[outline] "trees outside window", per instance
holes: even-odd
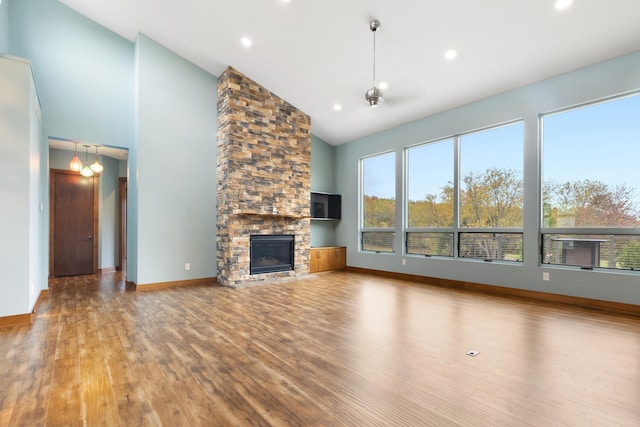
[[[396,206],[395,201],[395,152],[390,152],[384,154],[368,157],[361,160],[361,209],[362,213],[361,224],[361,249],[365,251],[384,252],[394,252],[393,242],[395,231]]]
[[[543,252],[542,263],[625,269],[640,269],[640,175],[637,171],[637,160],[640,154],[640,95],[623,97],[542,116],[543,160],[542,216]]]
[[[521,121],[507,126],[503,126],[465,135],[460,138],[460,173],[461,177],[460,192],[460,226],[471,228],[499,228],[522,227],[523,223],[523,125]]]
[[[454,240],[453,236],[454,218],[454,205],[455,201],[453,187],[454,165],[454,138],[413,147],[407,149],[407,191],[407,216],[406,249],[407,253],[434,256],[454,256]]]
[[[523,177],[523,122],[518,122],[511,124],[460,136],[460,211],[459,227],[470,231],[460,233],[459,257],[482,258],[488,260],[523,261],[523,249],[522,238],[524,192]]]
[[[541,263],[546,264],[574,265],[589,268],[640,269],[640,177],[637,167],[640,150],[640,95],[635,94],[543,115],[540,119],[541,150],[540,227],[542,236]],[[406,148],[403,217],[405,254],[523,262],[524,205],[523,158],[524,123],[520,121]],[[396,223],[395,172],[395,152],[361,159],[362,176],[361,223],[362,250],[393,252]]]
[[[455,256],[457,240],[458,257],[480,258],[494,260],[522,261],[523,187],[523,124],[518,122],[407,149],[407,214],[406,253],[434,256]],[[455,164],[459,164],[459,176],[455,175]]]
[[[454,162],[454,139],[447,139],[407,149],[407,176],[408,228],[451,228],[454,224],[454,199],[453,188]]]

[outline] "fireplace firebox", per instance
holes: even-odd
[[[294,235],[250,235],[250,275],[294,270]]]

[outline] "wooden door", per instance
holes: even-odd
[[[97,266],[97,215],[98,177],[85,177],[75,172],[59,170],[51,170],[51,214],[50,271],[53,276],[65,276],[95,274]]]

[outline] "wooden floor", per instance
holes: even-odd
[[[128,292],[118,273],[58,280],[51,287],[49,298],[44,301],[32,326],[0,329],[0,425],[31,426],[45,425],[284,426],[528,426],[640,426],[640,320],[559,306],[510,300],[353,273],[336,272],[298,281],[236,290],[211,286],[184,287],[148,292]],[[480,352],[475,358],[465,355],[470,349]]]

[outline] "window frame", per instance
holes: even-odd
[[[545,262],[545,236],[562,235],[574,235],[576,240],[583,236],[601,237],[605,239],[609,236],[640,236],[640,227],[613,227],[609,226],[591,227],[544,227],[544,187],[545,183],[544,164],[545,158],[544,154],[545,144],[544,121],[545,117],[555,116],[570,112],[588,108],[633,97],[640,97],[640,91],[634,91],[618,94],[557,109],[538,114],[539,181],[538,186],[538,198],[539,210],[538,214],[539,260],[539,265],[545,267],[577,268],[584,269],[599,269],[619,272],[630,271],[638,271],[638,269],[626,269],[614,267],[592,266],[582,266],[574,264],[550,263]]]
[[[417,256],[459,260],[488,261],[482,258],[460,257],[460,236],[465,233],[514,234],[522,234],[523,250],[521,259],[516,261],[501,259],[491,259],[495,263],[524,264],[524,209],[523,213],[523,223],[521,227],[461,227],[460,222],[460,199],[461,177],[461,141],[464,136],[518,124],[522,124],[521,147],[521,171],[523,182],[525,162],[524,156],[525,132],[525,121],[523,117],[505,122],[419,143],[404,148],[403,164],[405,165],[403,177],[403,215],[402,252],[404,256]],[[453,186],[453,227],[408,227],[409,222],[408,169],[410,149],[442,142],[453,139],[453,174],[452,178]],[[448,256],[410,252],[409,245],[409,237],[410,233],[448,233],[453,234],[453,242],[452,255]]]
[[[397,182],[397,155],[396,150],[392,149],[361,157],[358,162],[359,168],[358,172],[359,180],[358,212],[359,230],[358,248],[359,252],[371,254],[384,254],[393,255],[397,252],[395,251],[397,225],[395,219],[393,227],[365,227],[365,217],[364,200],[365,194],[364,190],[365,184],[365,164],[366,160],[377,157],[393,154],[394,168],[393,181],[394,195],[394,220],[398,208],[398,199],[396,194]],[[365,249],[365,233],[387,233],[391,234],[391,251]]]

